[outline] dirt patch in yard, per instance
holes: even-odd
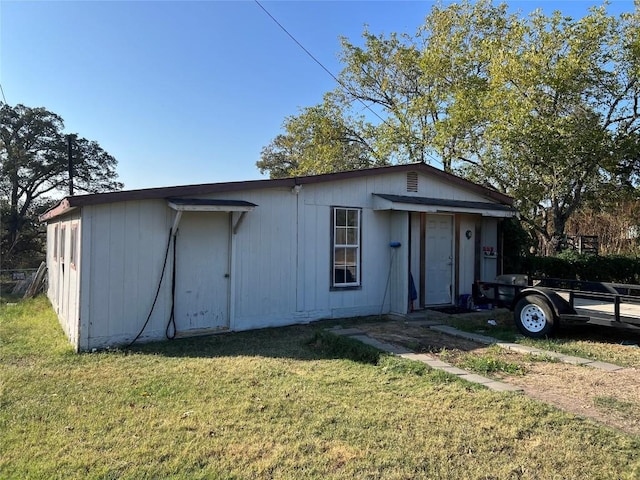
[[[555,405],[567,411],[590,418],[631,434],[640,434],[640,371],[631,367],[613,372],[609,372],[589,367],[558,363],[538,362],[527,365],[527,374],[520,376],[512,376],[504,377],[504,381],[522,387],[526,395]]]
[[[364,331],[371,336],[380,340],[405,347],[416,352],[423,353],[438,354],[444,349],[450,350],[471,351],[481,349],[485,346],[469,340],[438,332],[425,327],[414,322],[392,321],[386,322],[358,325],[358,328]]]
[[[502,372],[494,372],[484,375],[521,387],[526,395],[580,416],[589,418],[612,427],[634,435],[640,435],[640,368],[626,368],[612,372],[586,366],[579,366],[553,361],[549,358],[541,360],[530,356],[500,349],[438,332],[414,321],[390,320],[357,326],[372,337],[422,353],[428,353],[449,363],[464,368],[464,364],[471,356],[496,358],[508,364],[516,364],[522,367],[523,374],[506,374]],[[611,343],[609,348],[634,348]]]

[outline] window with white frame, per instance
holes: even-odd
[[[332,287],[355,287],[360,286],[361,280],[361,248],[360,244],[361,240],[361,209],[355,208],[333,207],[333,217],[332,221],[333,227],[333,246],[332,263],[333,269]]]

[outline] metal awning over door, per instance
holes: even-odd
[[[374,210],[392,210],[431,213],[457,213],[478,214],[488,217],[506,218],[517,217],[518,214],[516,209],[508,205],[497,203],[436,198],[386,194],[380,194],[374,193]]]
[[[167,201],[169,207],[177,212],[172,231],[176,232],[181,218],[182,212],[240,212],[239,217],[235,221],[233,227],[233,233],[235,234],[243,220],[246,213],[253,210],[257,205],[247,201],[241,200],[206,199],[180,198],[169,198]]]

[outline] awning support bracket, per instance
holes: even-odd
[[[233,226],[233,230],[232,230],[234,235],[238,233],[237,232],[240,226],[244,219],[247,212],[245,211],[241,211],[239,216],[237,220]]]
[[[177,231],[180,220],[183,212],[181,210],[177,210],[176,212],[176,216],[175,216],[172,228],[172,235],[175,237],[177,235]]]

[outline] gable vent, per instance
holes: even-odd
[[[407,192],[418,192],[418,173],[414,171],[407,173]]]

